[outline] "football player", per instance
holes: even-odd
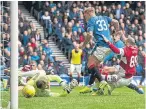
[[[112,89],[116,88],[117,87],[118,87],[126,86],[132,89],[137,91],[138,93],[139,89],[139,88],[133,84],[131,83],[133,76],[136,72],[136,68],[135,67],[137,63],[138,48],[137,47],[135,43],[135,40],[130,36],[126,39],[125,44],[126,46],[123,48],[118,48],[111,43],[103,34],[102,36],[104,40],[109,46],[112,51],[117,54],[120,54],[121,56],[121,60],[119,64],[121,66],[117,67],[111,67],[107,69],[106,70],[106,71],[111,72],[118,72],[119,77],[118,75],[116,82],[112,83]]]
[[[95,39],[96,41],[96,43],[91,53],[91,54],[88,59],[88,67],[91,73],[90,81],[88,86],[81,90],[80,89],[80,93],[90,92],[91,83],[92,85],[95,79],[94,78],[96,77],[100,83],[99,88],[102,90],[106,85],[107,87],[107,82],[103,80],[101,75],[97,68],[95,67],[97,66],[103,61],[106,55],[110,53],[110,49],[108,48],[108,44],[104,42],[103,38],[98,34],[102,34],[105,35],[110,42],[112,42],[112,39],[110,35],[109,24],[110,24],[114,25],[115,29],[115,31],[119,32],[119,24],[117,20],[109,18],[110,17],[104,16],[96,16],[95,13],[95,9],[92,7],[88,7],[90,8],[85,9],[84,14],[85,19],[87,23],[87,34],[85,31],[83,34],[85,38],[85,39],[84,43],[81,43],[81,48],[84,48],[91,40]]]
[[[50,92],[50,82],[52,81],[56,81],[63,87],[63,91],[64,90],[68,93],[70,93],[73,88],[78,85],[76,80],[74,78],[69,85],[65,82],[57,75],[46,75],[46,72],[43,70],[38,69],[37,66],[36,62],[34,61],[29,65],[31,66],[31,70],[26,72],[21,71],[20,73],[19,71],[19,76],[21,84],[25,86],[29,85],[33,86],[36,90],[36,94],[35,96],[60,96],[59,94]],[[31,79],[27,81],[27,83],[23,81],[22,77],[23,78],[24,77],[28,77]]]
[[[43,97],[58,96],[66,96],[68,92],[69,94],[73,88],[78,85],[76,80],[73,79],[71,83],[69,84],[71,85],[65,84],[67,83],[63,81],[59,76],[55,75],[44,75],[40,74],[43,72],[38,72],[40,73],[36,73],[30,80],[29,79],[25,86],[29,85],[34,87],[36,92],[35,91],[35,96],[39,97]],[[63,90],[63,94],[61,94],[53,92],[50,91],[50,82],[52,81],[56,81],[62,86],[64,91]],[[29,96],[29,93],[28,94]]]

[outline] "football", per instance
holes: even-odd
[[[74,87],[78,86],[78,83],[76,79],[73,79],[70,84],[70,85]]]
[[[22,90],[22,95],[23,93],[24,97],[29,98],[33,97],[35,95],[35,91],[36,92],[34,87],[30,85],[28,85],[24,86],[24,88]]]

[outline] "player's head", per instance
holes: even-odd
[[[130,36],[128,36],[128,37],[125,41],[126,46],[135,46],[136,44],[134,38],[133,38]]]
[[[91,18],[89,17],[95,16],[95,9],[93,7],[89,7],[85,9],[84,12],[84,16],[86,21],[87,21]]]
[[[32,70],[36,70],[37,69],[37,65],[36,61],[31,61],[31,65],[30,63]]]
[[[79,44],[77,42],[75,45],[75,51],[78,52],[79,48]]]
[[[49,83],[44,80],[37,80],[36,83],[37,88],[42,89],[43,89],[47,88],[48,84]]]

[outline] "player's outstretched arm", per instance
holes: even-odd
[[[109,42],[109,41],[103,34],[102,36],[104,40],[109,46],[110,48],[114,53],[124,55],[124,50],[121,48],[117,48],[116,46]]]

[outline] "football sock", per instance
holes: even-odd
[[[70,77],[70,82],[71,82],[73,78],[71,74]]]
[[[127,86],[127,87],[136,91],[140,90],[139,89],[137,86],[131,83]]]
[[[102,80],[103,80],[101,75],[99,71],[99,70],[94,67],[90,69],[91,71],[91,73],[93,73],[95,78],[97,78],[100,83]]]
[[[79,76],[77,80],[77,81],[79,85],[80,79],[80,78]]]
[[[95,72],[91,72],[90,80],[89,81],[89,85],[92,85],[94,82],[95,78],[94,74],[95,76]]]

